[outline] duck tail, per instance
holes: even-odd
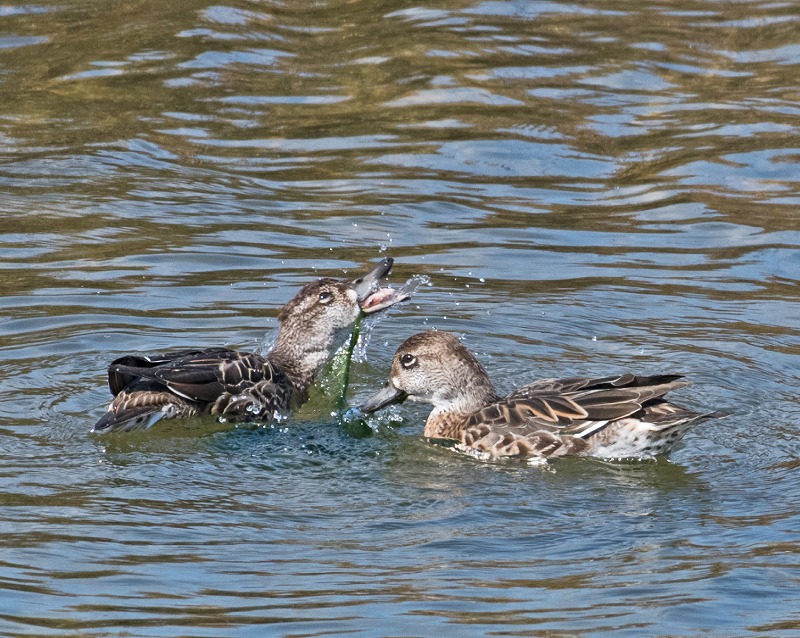
[[[201,413],[201,405],[165,391],[141,389],[130,392],[122,392],[116,396],[110,405],[107,413],[97,421],[92,430],[95,433],[101,433],[122,432],[148,429],[161,420],[179,417],[188,417],[195,416]]]
[[[167,416],[166,412],[162,410],[162,406],[142,406],[114,409],[113,403],[109,410],[97,421],[92,429],[92,433],[106,433],[145,430],[151,427],[156,423]]]
[[[636,418],[627,418],[611,423],[587,441],[592,449],[591,454],[605,458],[636,458],[645,459],[668,454],[675,449],[686,433],[701,421],[728,416],[727,412],[715,411],[700,413],[662,401],[653,405],[646,406],[644,413]]]

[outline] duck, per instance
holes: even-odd
[[[374,314],[409,298],[406,294],[389,287],[381,288],[380,281],[391,270],[393,259],[386,257],[366,275],[350,281],[322,278],[305,285],[278,313],[279,328],[274,345],[266,355],[218,347],[174,351],[151,355],[129,354],[116,359],[108,366],[108,385],[113,397],[107,411],[91,429],[95,434],[148,429],[161,420],[193,417],[208,414],[229,421],[252,421],[269,422],[283,417],[306,400],[308,390],[315,378],[361,314]]]
[[[593,378],[542,379],[523,386],[503,397],[498,395],[484,367],[460,340],[448,332],[432,330],[416,334],[403,342],[394,354],[389,378],[384,387],[360,406],[361,412],[368,414],[406,399],[431,404],[433,408],[426,420],[423,436],[430,441],[443,443],[483,460],[521,458],[533,464],[564,456],[593,457],[612,460],[633,459],[651,459],[670,453],[690,428],[701,421],[726,415],[716,411],[697,412],[671,403],[664,398],[667,392],[690,385],[680,374],[637,375],[630,373]]]

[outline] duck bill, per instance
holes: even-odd
[[[389,380],[383,388],[360,406],[360,410],[365,413],[371,413],[389,405],[396,403],[400,403],[407,398],[407,394],[401,390],[397,389]]]
[[[410,299],[410,295],[399,291],[389,287],[380,288],[371,294],[359,304],[362,312],[367,315],[376,313],[393,306],[403,301]]]
[[[350,282],[350,286],[356,291],[360,308],[364,314],[373,314],[410,298],[411,296],[388,287],[384,288],[379,287],[382,278],[389,274],[393,263],[393,258],[386,257],[375,267],[369,273]]]
[[[394,261],[391,257],[386,257],[368,273],[349,282],[350,286],[357,292],[359,302],[363,301],[380,288],[380,283],[381,279],[389,274]]]

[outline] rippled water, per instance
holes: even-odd
[[[800,531],[798,356],[800,352],[799,6],[779,1],[512,2],[503,0],[255,2],[67,2],[0,5],[0,634],[47,636],[368,636],[799,635]],[[681,402],[733,412],[696,430],[669,462],[616,464],[566,459],[542,468],[480,463],[421,441],[426,406],[405,405],[370,422],[374,432],[345,426],[330,416],[334,401],[322,392],[281,428],[233,428],[208,421],[174,424],[141,434],[94,438],[88,431],[106,406],[105,365],[121,353],[221,344],[258,349],[275,329],[277,311],[302,284],[320,275],[344,276],[388,253],[396,259],[394,283],[427,274],[432,284],[374,327],[367,354],[352,370],[351,401],[362,401],[384,381],[391,355],[401,339],[430,326],[463,334],[503,391],[540,376],[681,371],[693,379]]]

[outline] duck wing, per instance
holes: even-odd
[[[109,387],[115,396],[108,411],[94,426],[94,432],[109,432],[147,428],[164,418],[189,417],[207,413],[245,420],[271,418],[285,409],[293,396],[292,387],[284,375],[265,358],[256,354],[239,352],[224,348],[200,350],[184,350],[149,356],[129,355],[114,360],[108,370]]]
[[[164,366],[181,359],[206,354],[209,350],[183,350],[151,355],[126,355],[116,359],[108,367],[108,384],[113,396],[116,396],[135,381],[145,378],[145,370]]]
[[[558,379],[554,378],[537,380],[512,392],[507,398],[525,398],[542,396],[565,395],[572,395],[576,393],[606,390],[624,389],[628,390],[637,389],[647,392],[649,388],[653,388],[675,383],[671,388],[689,385],[687,381],[678,381],[684,377],[680,374],[667,374],[646,376],[629,373],[624,374],[602,377],[575,377]]]
[[[635,376],[631,373],[617,376],[589,378],[543,379],[516,390],[506,397],[471,414],[465,424],[466,429],[479,426],[486,426],[496,432],[506,432],[524,436],[540,430],[562,436],[587,437],[613,421],[635,415],[645,408],[665,403],[661,397],[671,390],[688,385],[680,375]]]
[[[151,356],[129,355],[113,361],[109,368],[109,386],[114,396],[140,381],[146,381],[148,386],[165,389],[181,397],[195,402],[208,403],[215,401],[224,394],[236,395],[256,385],[263,387],[273,382],[277,372],[267,359],[254,353],[244,353],[222,348],[180,351]]]

